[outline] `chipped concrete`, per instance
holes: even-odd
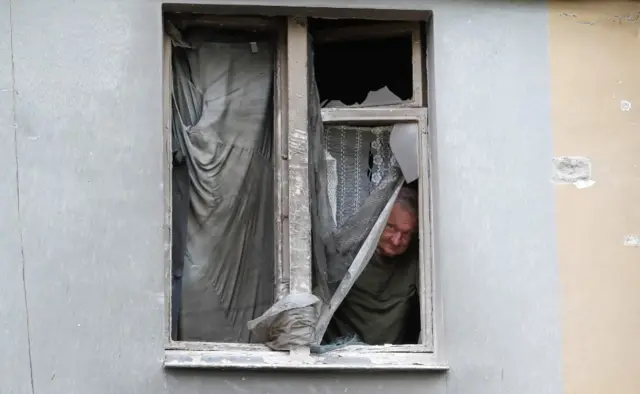
[[[588,19],[584,19],[580,14],[572,12],[563,12],[559,15],[567,18],[571,18],[572,21],[578,24],[594,26],[593,25],[604,23],[611,23],[619,25],[625,23],[634,23],[640,20],[640,12],[633,12],[623,15],[599,15],[596,17],[592,17],[592,15],[588,15]]]
[[[624,244],[625,246],[640,247],[640,236],[636,235],[628,235],[624,237],[623,245]]]
[[[591,178],[591,162],[588,158],[582,157],[572,157],[565,156],[561,157],[553,158],[553,169],[552,182],[559,184],[573,184],[579,189],[592,186],[595,182]]]
[[[629,112],[632,108],[632,104],[631,102],[626,100],[622,100],[620,103],[620,107],[623,112]]]

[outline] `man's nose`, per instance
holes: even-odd
[[[400,244],[401,240],[401,234],[398,232],[397,232],[393,234],[391,238],[391,241],[394,246],[398,246]]]

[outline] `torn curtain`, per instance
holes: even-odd
[[[188,171],[174,171],[174,183],[188,186],[187,198],[178,199],[178,206],[186,215],[174,217],[174,227],[185,231],[174,231],[174,271],[181,279],[181,302],[179,316],[180,340],[223,342],[253,342],[253,336],[247,327],[247,322],[263,313],[273,303],[274,231],[273,209],[272,128],[272,100],[274,52],[272,42],[264,39],[254,41],[253,37],[211,35],[205,31],[192,30],[183,35],[173,30],[173,129],[176,167],[185,166]]]

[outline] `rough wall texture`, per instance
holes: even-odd
[[[226,373],[211,371],[164,371],[162,367],[163,291],[163,245],[161,39],[160,0],[77,1],[13,0],[0,2],[0,162],[0,218],[0,319],[4,330],[0,368],[0,393],[32,393],[23,288],[26,283],[32,359],[33,392],[40,394],[98,393],[368,393],[503,393],[536,394],[561,392],[559,319],[557,315],[557,258],[553,185],[548,181],[552,149],[549,98],[547,15],[546,4],[396,0],[393,8],[434,10],[433,67],[431,78],[437,110],[430,122],[436,135],[434,166],[437,279],[444,300],[446,357],[452,369],[448,374]],[[345,6],[345,1],[238,1],[234,4],[261,4]],[[349,6],[389,8],[392,3],[379,0],[352,1]],[[15,61],[15,78],[10,71],[11,56]],[[6,27],[10,7],[13,28]],[[17,118],[16,146],[12,119]],[[13,52],[7,47],[12,32]],[[14,174],[18,162],[19,186]]]
[[[640,250],[634,240],[640,233],[640,183],[638,179],[640,143],[640,3],[627,1],[593,2],[554,2],[549,12],[554,143],[554,154],[584,156],[591,160],[594,184],[590,188],[580,189],[570,186],[557,186],[559,262],[562,286],[562,312],[565,385],[567,394],[587,394],[606,393],[635,394],[640,392],[640,376],[638,370],[640,315]]]

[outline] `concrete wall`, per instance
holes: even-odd
[[[634,394],[640,392],[640,376],[638,370],[640,315],[640,252],[635,237],[640,236],[640,179],[638,175],[640,160],[640,3],[619,1],[615,2],[572,2],[552,4],[549,14],[554,141],[554,155],[583,155],[591,160],[595,184],[586,190],[564,185],[557,188],[557,205],[559,256],[562,290],[562,309],[565,392],[569,394],[621,393]],[[626,111],[626,102],[632,103],[630,110]]]
[[[558,267],[554,185],[548,181],[553,150],[551,117],[547,5],[542,3],[464,2],[395,0],[394,8],[434,10],[434,70],[436,117],[431,120],[436,135],[435,182],[437,280],[444,297],[446,357],[452,369],[446,374],[414,373],[285,373],[273,372],[165,371],[162,367],[163,345],[163,244],[161,40],[160,0],[98,1],[0,0],[0,174],[0,317],[3,331],[0,383],[1,394],[138,393],[385,393],[556,394],[562,392]],[[237,4],[274,4],[306,6],[346,6],[343,0],[258,1],[233,1]],[[386,8],[390,1],[364,0],[348,2],[352,6]]]
[[[0,392],[17,393],[29,393],[31,385],[27,318],[25,300],[21,235],[19,215],[19,205],[17,189],[17,169],[14,121],[11,34],[9,5],[8,1],[1,1],[0,6],[0,211],[0,324],[2,324],[0,346],[1,351],[0,364]]]

